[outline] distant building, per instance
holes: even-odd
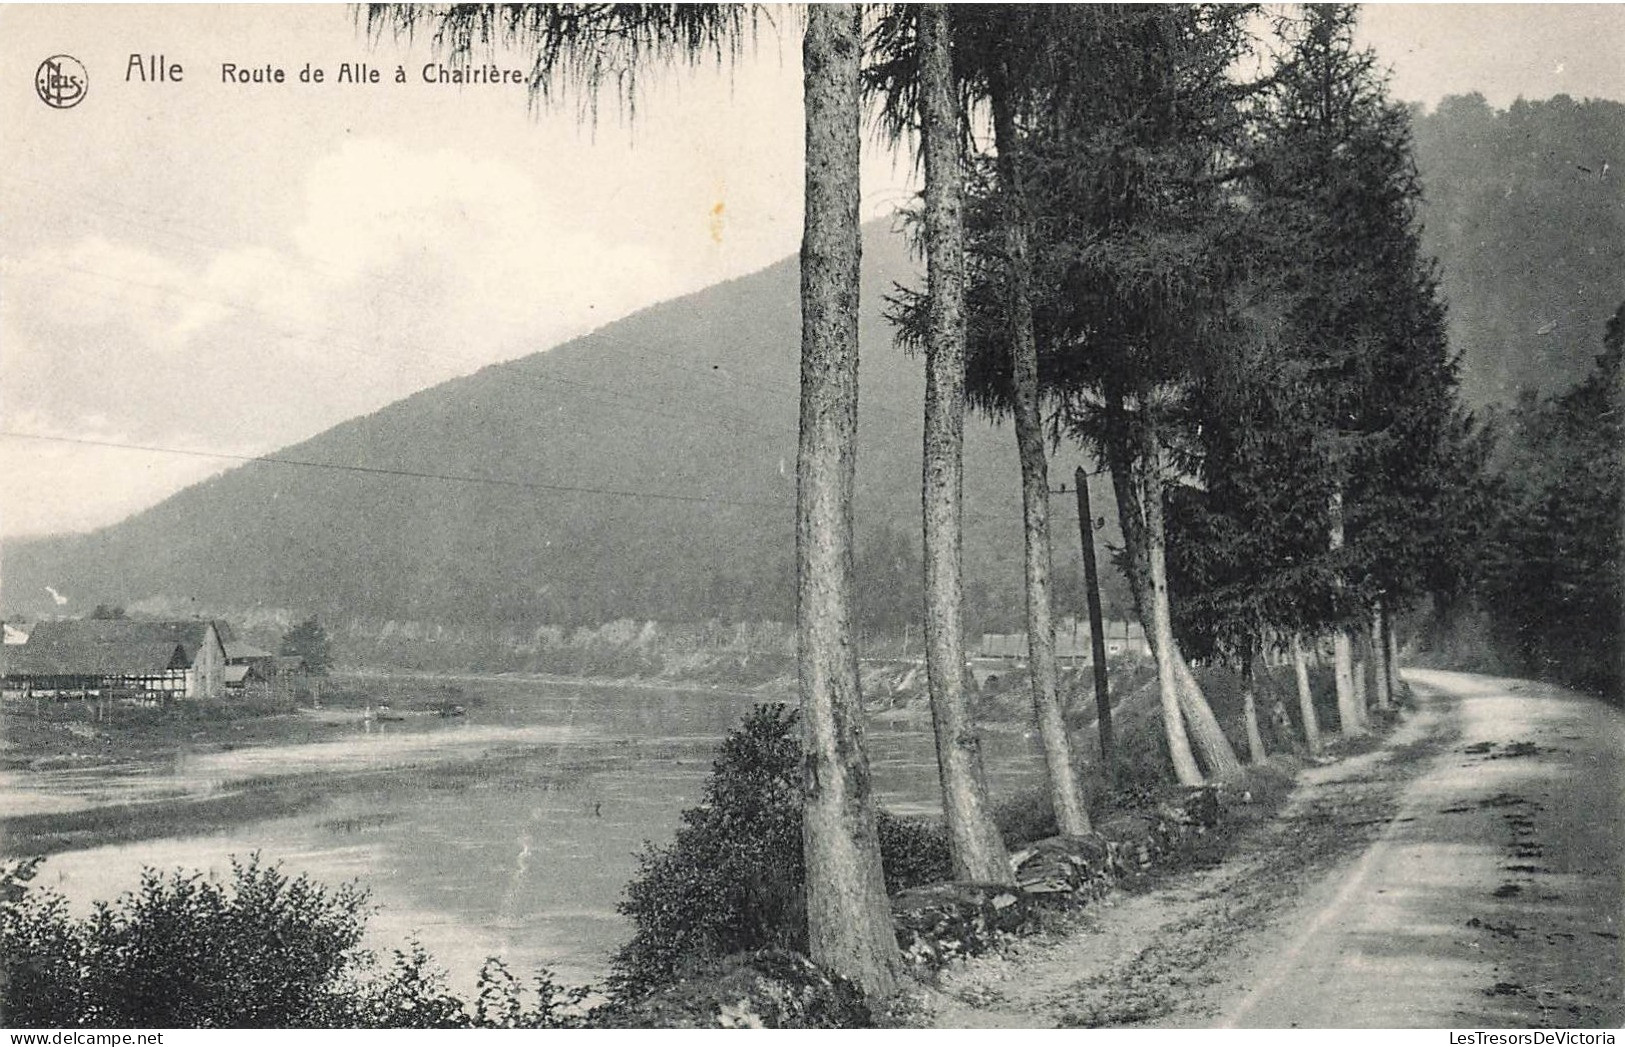
[[[303,655],[275,655],[273,663],[274,673],[279,676],[294,675],[303,675],[306,671],[306,665]]]
[[[0,646],[0,685],[6,690],[51,695],[101,693],[109,690],[159,698],[216,697],[225,687],[226,653],[221,636],[227,627],[209,620],[157,621],[81,619],[40,622],[34,626],[25,643]]]
[[[1027,634],[1023,632],[1014,634],[983,634],[976,657],[1012,660],[1025,660],[1028,656],[1028,643]]]
[[[223,680],[227,690],[244,690],[252,686],[263,687],[269,684],[276,674],[276,655],[240,640],[227,639],[224,644],[226,662]]]
[[[242,641],[227,639],[223,645],[227,665],[245,665],[274,660],[275,656],[269,652]]]
[[[1092,659],[1091,633],[1088,622],[1064,617],[1057,625],[1055,632],[1055,655],[1063,665],[1087,663]],[[1150,657],[1150,648],[1140,623],[1108,620],[1102,623],[1107,657]],[[1029,655],[1027,632],[1011,634],[983,634],[975,656],[980,659],[997,659],[1012,663],[1025,663]]]

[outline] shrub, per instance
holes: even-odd
[[[637,998],[672,982],[698,962],[735,953],[771,949],[806,950],[805,882],[801,833],[800,745],[797,715],[780,704],[758,706],[724,741],[698,806],[683,812],[675,840],[665,847],[647,846],[618,909],[634,922],[634,937],[614,956],[611,986],[622,999]],[[896,817],[880,812],[878,830],[888,890],[895,891],[948,877],[951,873],[946,832],[938,823]]]
[[[882,810],[877,813],[877,828],[887,891],[892,894],[911,888],[950,879],[953,873],[950,843],[946,828],[940,821],[899,817]]]
[[[526,1006],[526,993],[504,963],[496,958],[489,958],[480,972],[476,1010],[471,1024],[477,1028],[567,1028],[584,1026],[587,1021],[581,1007],[592,991],[589,987],[566,987],[554,981],[550,970],[539,968],[534,980],[536,1003],[534,1007]]]
[[[615,1003],[594,1013],[594,1026],[609,1028],[849,1028],[874,1026],[874,1017],[854,985],[821,969],[799,954],[771,949],[699,962],[681,984],[670,986],[634,1001]]]
[[[1054,814],[1052,800],[1047,788],[1037,788],[1024,791],[996,804],[992,815],[1006,847],[1013,849],[1034,841],[1055,836],[1058,832],[1057,821]]]
[[[578,1024],[586,989],[560,987],[544,969],[536,976],[534,1005],[501,963],[490,960],[480,974],[478,999],[472,1015],[419,944],[413,942],[384,968],[359,944],[365,929],[366,894],[351,884],[328,890],[303,877],[292,879],[255,857],[234,862],[230,884],[215,884],[194,873],[146,871],[138,890],[111,903],[99,903],[88,919],[74,919],[61,896],[31,885],[40,859],[0,864],[0,1023],[10,1027],[173,1028],[294,1027],[351,1028],[549,1028]]]
[[[82,976],[85,945],[80,929],[68,916],[64,898],[28,889],[42,859],[33,859],[0,865],[0,1025],[11,1027],[57,1027],[74,1024],[84,1009],[85,981]]]
[[[686,962],[773,946],[805,952],[804,875],[800,824],[799,743],[795,733],[796,717],[781,704],[760,706],[724,741],[699,806],[683,812],[675,840],[665,848],[646,847],[619,910],[634,922],[634,937],[614,956],[612,986],[623,996],[638,996],[674,980]]]
[[[88,920],[75,921],[54,892],[9,890],[0,912],[0,952],[6,964],[0,1006],[9,1025],[84,1025],[122,1027],[267,1027],[341,1024],[347,998],[336,990],[341,974],[363,957],[358,948],[364,924],[364,893],[348,885],[331,892],[302,877],[294,881],[252,858],[233,865],[233,882],[227,887],[178,872],[166,877],[148,869],[137,891],[112,904],[99,903]],[[8,887],[18,886],[31,866],[8,875]]]

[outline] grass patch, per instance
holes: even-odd
[[[0,820],[0,857],[44,856],[65,851],[158,838],[196,836],[218,831],[236,824],[294,814],[321,803],[332,795],[332,786],[314,781],[294,787],[252,788],[216,796],[97,807],[83,811],[19,816]]]

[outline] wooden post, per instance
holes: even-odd
[[[1385,610],[1383,617],[1383,641],[1385,653],[1385,669],[1388,675],[1388,691],[1391,702],[1398,702],[1404,693],[1398,669],[1398,648],[1392,615]]]
[[[1088,475],[1080,465],[1074,473],[1079,520],[1080,537],[1085,577],[1085,587],[1090,626],[1092,661],[1102,764],[1109,782],[1114,776],[1114,744],[1104,630],[1094,542],[1092,513],[1087,482]]]
[[[1373,673],[1373,690],[1376,707],[1380,709],[1388,709],[1391,704],[1391,694],[1389,686],[1391,674],[1385,637],[1385,607],[1379,599],[1373,613],[1370,644]]]

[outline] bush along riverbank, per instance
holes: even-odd
[[[761,706],[723,746],[701,805],[684,813],[684,826],[669,846],[647,850],[621,909],[635,924],[634,938],[617,955],[610,988],[615,1001],[588,1019],[620,1026],[689,1027],[815,1027],[904,1024],[904,1011],[866,1007],[849,985],[807,966],[798,796],[799,732],[795,715],[778,706]],[[880,817],[880,844],[900,947],[913,972],[926,982],[957,960],[995,949],[1015,937],[1042,933],[1113,889],[1139,890],[1181,869],[1212,864],[1223,858],[1247,829],[1273,816],[1291,790],[1296,761],[1288,757],[1277,764],[1252,769],[1235,782],[1189,789],[1170,784],[1136,785],[1096,797],[1096,832],[1085,837],[1059,837],[1044,792],[1021,795],[1000,805],[995,814],[1016,871],[1016,887],[952,882],[946,830],[935,820]]]
[[[646,848],[620,907],[635,929],[602,989],[561,986],[544,969],[526,986],[499,962],[488,961],[473,998],[458,997],[421,947],[411,943],[387,961],[359,948],[367,912],[364,893],[350,885],[333,891],[248,859],[224,886],[194,875],[149,873],[141,888],[83,920],[73,918],[61,898],[31,882],[38,860],[0,864],[0,1021],[15,1027],[734,1027],[828,1028],[907,1024],[907,999],[873,1002],[807,960],[799,794],[800,726],[784,705],[762,705],[723,743],[699,805],[686,811],[671,843]],[[1043,792],[1011,798],[995,812],[1015,869],[1016,886],[953,883],[946,831],[938,821],[880,815],[880,843],[900,949],[925,984],[958,961],[1020,938],[1063,928],[1071,917],[1113,890],[1139,890],[1183,869],[1214,864],[1230,853],[1249,828],[1272,818],[1291,790],[1298,758],[1286,755],[1222,784],[1187,789],[1159,780],[1149,768],[1117,776],[1117,789],[1096,786],[1093,834],[1060,838]]]

